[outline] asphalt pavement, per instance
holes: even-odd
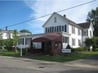
[[[18,58],[14,57],[0,56],[0,73],[89,73],[87,72],[92,73],[98,73],[98,57],[97,55],[95,60],[95,58],[93,59],[94,58],[84,59],[79,60],[68,62],[62,63],[54,62],[44,61],[34,60],[26,58]]]

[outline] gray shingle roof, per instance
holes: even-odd
[[[85,28],[89,28],[90,24],[91,23],[86,22],[84,23],[79,23],[78,25],[81,27],[87,29]]]

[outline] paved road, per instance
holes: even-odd
[[[33,60],[25,58],[18,58],[12,57],[0,56],[0,73],[89,73],[87,72],[92,73],[98,73],[98,67],[97,60],[79,60],[71,62],[63,63],[51,62],[43,61]],[[85,63],[88,61],[90,63]]]

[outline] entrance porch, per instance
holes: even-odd
[[[43,36],[32,40],[31,45],[31,52],[34,53],[40,53],[48,55],[57,55],[61,53],[62,45],[62,37],[60,33],[50,33],[46,34]]]

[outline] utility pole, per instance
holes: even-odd
[[[7,27],[6,25],[5,30],[8,30],[8,26]]]

